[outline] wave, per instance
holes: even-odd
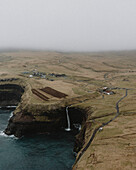
[[[18,138],[13,135],[7,135],[3,132],[5,131],[0,131],[0,136],[11,138],[18,139]]]
[[[0,109],[4,109],[2,108],[9,109],[16,109],[17,106],[0,106]]]
[[[16,108],[18,106],[6,106],[6,108]]]
[[[15,111],[12,111],[10,115],[8,120],[13,116],[13,112]]]

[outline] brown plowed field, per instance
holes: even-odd
[[[68,97],[68,95],[58,91],[54,89],[49,87],[44,87],[46,88],[40,89],[40,90],[54,97],[61,98],[65,98],[67,95]]]
[[[32,89],[32,93],[34,94],[43,100],[46,101],[49,99],[48,97],[42,94],[38,91],[36,89]]]

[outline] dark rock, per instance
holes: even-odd
[[[24,93],[24,89],[20,86],[15,84],[3,84],[5,85],[0,85],[0,106],[16,105],[20,102],[22,94]]]
[[[20,137],[26,135],[40,133],[51,133],[56,131],[65,130],[63,129],[67,128],[67,120],[65,110],[65,108],[59,108],[61,109],[52,110],[49,112],[42,113],[41,116],[45,115],[46,117],[47,115],[48,119],[47,121],[37,121],[31,113],[27,113],[23,114],[24,113],[18,113],[12,117],[9,121],[9,123],[5,131],[6,134],[9,135],[13,134],[17,137]],[[70,108],[69,113],[71,128],[73,128],[73,124],[78,123],[82,124],[82,123],[85,119],[85,115],[83,114],[83,110],[82,112],[78,109],[74,108]]]

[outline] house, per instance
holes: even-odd
[[[34,77],[32,76],[34,75],[29,75],[30,78]]]
[[[109,88],[107,87],[103,87],[103,91],[107,90]]]
[[[116,94],[112,91],[104,91],[103,94],[110,95]]]

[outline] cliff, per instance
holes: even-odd
[[[74,104],[82,102],[87,96],[82,98],[82,99],[78,97],[70,99],[70,98],[48,103],[31,103],[32,99],[31,95],[32,95],[31,89],[29,85],[23,82],[15,84],[8,84],[10,83],[0,85],[1,95],[4,97],[1,97],[1,101],[0,102],[2,107],[5,107],[11,105],[18,105],[15,111],[14,112],[13,117],[10,118],[7,128],[6,127],[5,132],[8,136],[13,134],[17,137],[21,137],[21,136],[30,134],[39,133],[50,133],[54,131],[63,130],[67,127],[66,106],[69,106],[69,114],[71,126],[71,128],[75,128],[75,123],[76,125],[80,124],[84,124],[86,119],[86,112],[82,109],[78,107],[74,106]]]

